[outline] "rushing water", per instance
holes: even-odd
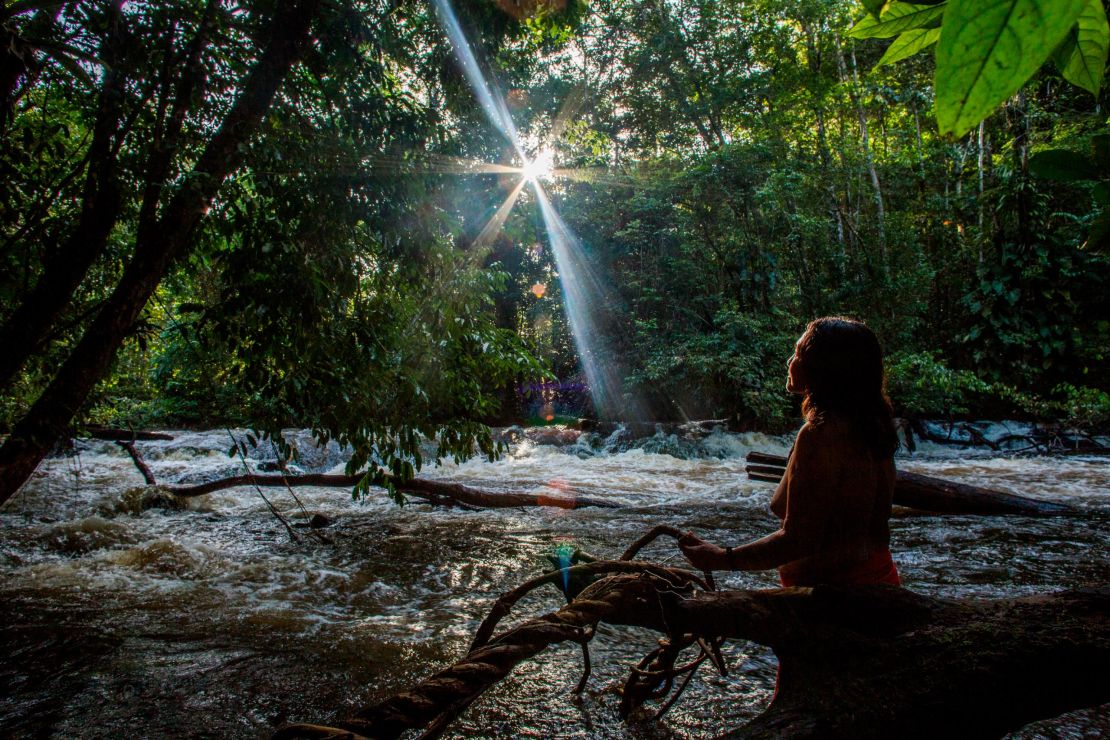
[[[548,566],[544,557],[567,538],[592,554],[613,557],[652,525],[666,523],[695,530],[716,541],[738,543],[772,531],[777,523],[766,511],[773,485],[746,480],[743,455],[754,449],[786,454],[788,438],[715,433],[694,442],[661,435],[629,448],[627,442],[566,431],[520,438],[502,460],[443,466],[423,474],[489,489],[603,497],[623,505],[619,509],[447,511],[415,503],[400,508],[381,495],[354,502],[346,489],[296,488],[303,510],[285,489],[266,489],[266,496],[295,523],[316,512],[333,520],[322,542],[302,527],[295,542],[252,487],[222,491],[190,502],[185,509],[158,508],[126,454],[112,442],[79,442],[76,455],[49,458],[0,517],[0,735],[261,736],[285,721],[328,722],[429,674],[458,658],[495,597]],[[892,549],[907,587],[936,595],[1015,595],[1110,583],[1110,464],[1098,457],[1019,457],[928,446],[898,460],[899,467],[1071,504],[1081,515],[1046,519],[898,514],[892,522]],[[775,660],[769,650],[742,642],[727,646],[731,675],[723,679],[705,668],[662,722],[622,722],[615,713],[628,667],[653,648],[658,635],[603,626],[592,644],[594,673],[583,696],[572,694],[582,663],[577,646],[555,647],[520,668],[463,715],[452,731],[464,736],[587,737],[712,737],[753,717],[768,703],[774,682]],[[183,483],[242,473],[242,463],[227,457],[227,432],[177,432],[172,442],[139,442],[138,447],[160,482]],[[1110,735],[1110,704],[1026,727],[1016,737],[1085,737]],[[519,617],[557,607],[559,594],[536,592],[513,611]],[[721,578],[725,587],[772,587],[777,582],[771,573],[747,573]],[[343,465],[335,448],[305,455],[304,467],[318,472]],[[660,540],[643,555],[676,563],[674,543]]]

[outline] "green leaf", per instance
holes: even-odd
[[[1099,173],[1091,163],[1089,158],[1072,151],[1060,149],[1038,151],[1030,157],[1029,168],[1032,173],[1041,178],[1066,182],[1073,182],[1097,179]]]
[[[938,127],[942,134],[962,135],[975,126],[1022,86],[1045,62],[1071,29],[1088,0],[949,0],[936,53],[935,91]]]
[[[1099,93],[1110,48],[1110,29],[1101,0],[1088,0],[1079,17],[1077,23],[1054,54],[1054,60],[1064,78],[1073,84],[1087,90],[1097,97]]]
[[[876,18],[878,18],[887,0],[860,0],[868,13]]]
[[[16,2],[4,3],[6,6],[0,12],[0,18],[5,20],[30,11],[43,9],[52,10],[60,5],[72,4],[73,3],[58,2],[58,0],[16,0]]]
[[[932,28],[930,29],[916,29],[905,32],[899,36],[893,41],[877,64],[876,68],[902,60],[920,52],[935,44],[939,40],[941,28]]]
[[[864,16],[849,32],[849,36],[856,38],[885,38],[895,36],[909,30],[922,28],[939,21],[945,12],[945,4],[935,5],[920,5],[898,2],[892,2],[887,4],[878,18],[872,15]]]

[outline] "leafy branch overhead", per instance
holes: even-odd
[[[936,115],[940,133],[960,136],[972,129],[1051,60],[1066,80],[1098,96],[1110,47],[1110,26],[1101,0],[951,0],[933,5],[863,0],[867,13],[849,32],[853,38],[895,38],[877,65],[896,62],[935,46],[936,70],[935,75]]]

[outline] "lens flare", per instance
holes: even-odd
[[[564,308],[581,363],[588,380],[589,391],[599,414],[608,419],[644,419],[643,413],[636,399],[625,395],[618,351],[610,342],[623,328],[620,322],[605,318],[615,314],[612,293],[604,288],[587,257],[584,246],[556,211],[541,183],[564,171],[570,179],[575,175],[587,176],[577,170],[556,170],[551,143],[557,140],[585,101],[585,88],[579,88],[566,101],[553,124],[548,137],[531,155],[526,154],[524,142],[515,125],[505,98],[484,72],[449,0],[433,0],[439,20],[452,46],[459,64],[479,103],[490,121],[509,141],[521,166],[515,170],[521,180],[480,235],[479,241],[487,242],[496,236],[525,183],[532,186],[561,283]]]
[[[531,293],[538,299],[542,298],[546,292],[546,285],[542,283],[536,282],[531,288]]]
[[[554,153],[550,150],[541,150],[531,160],[526,160],[521,170],[523,178],[530,183],[534,184],[541,180],[550,180],[555,169],[554,164]]]

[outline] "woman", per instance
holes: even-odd
[[[876,336],[863,323],[843,317],[826,317],[811,322],[797,343],[789,362],[787,390],[804,396],[802,408],[806,422],[798,434],[782,480],[771,501],[771,510],[782,522],[779,530],[761,539],[736,547],[719,547],[688,533],[678,543],[691,564],[702,570],[760,570],[778,567],[783,586],[810,586],[818,584],[901,584],[889,550],[889,520],[895,476],[893,454],[898,445],[889,401],[884,393],[882,353]]]

